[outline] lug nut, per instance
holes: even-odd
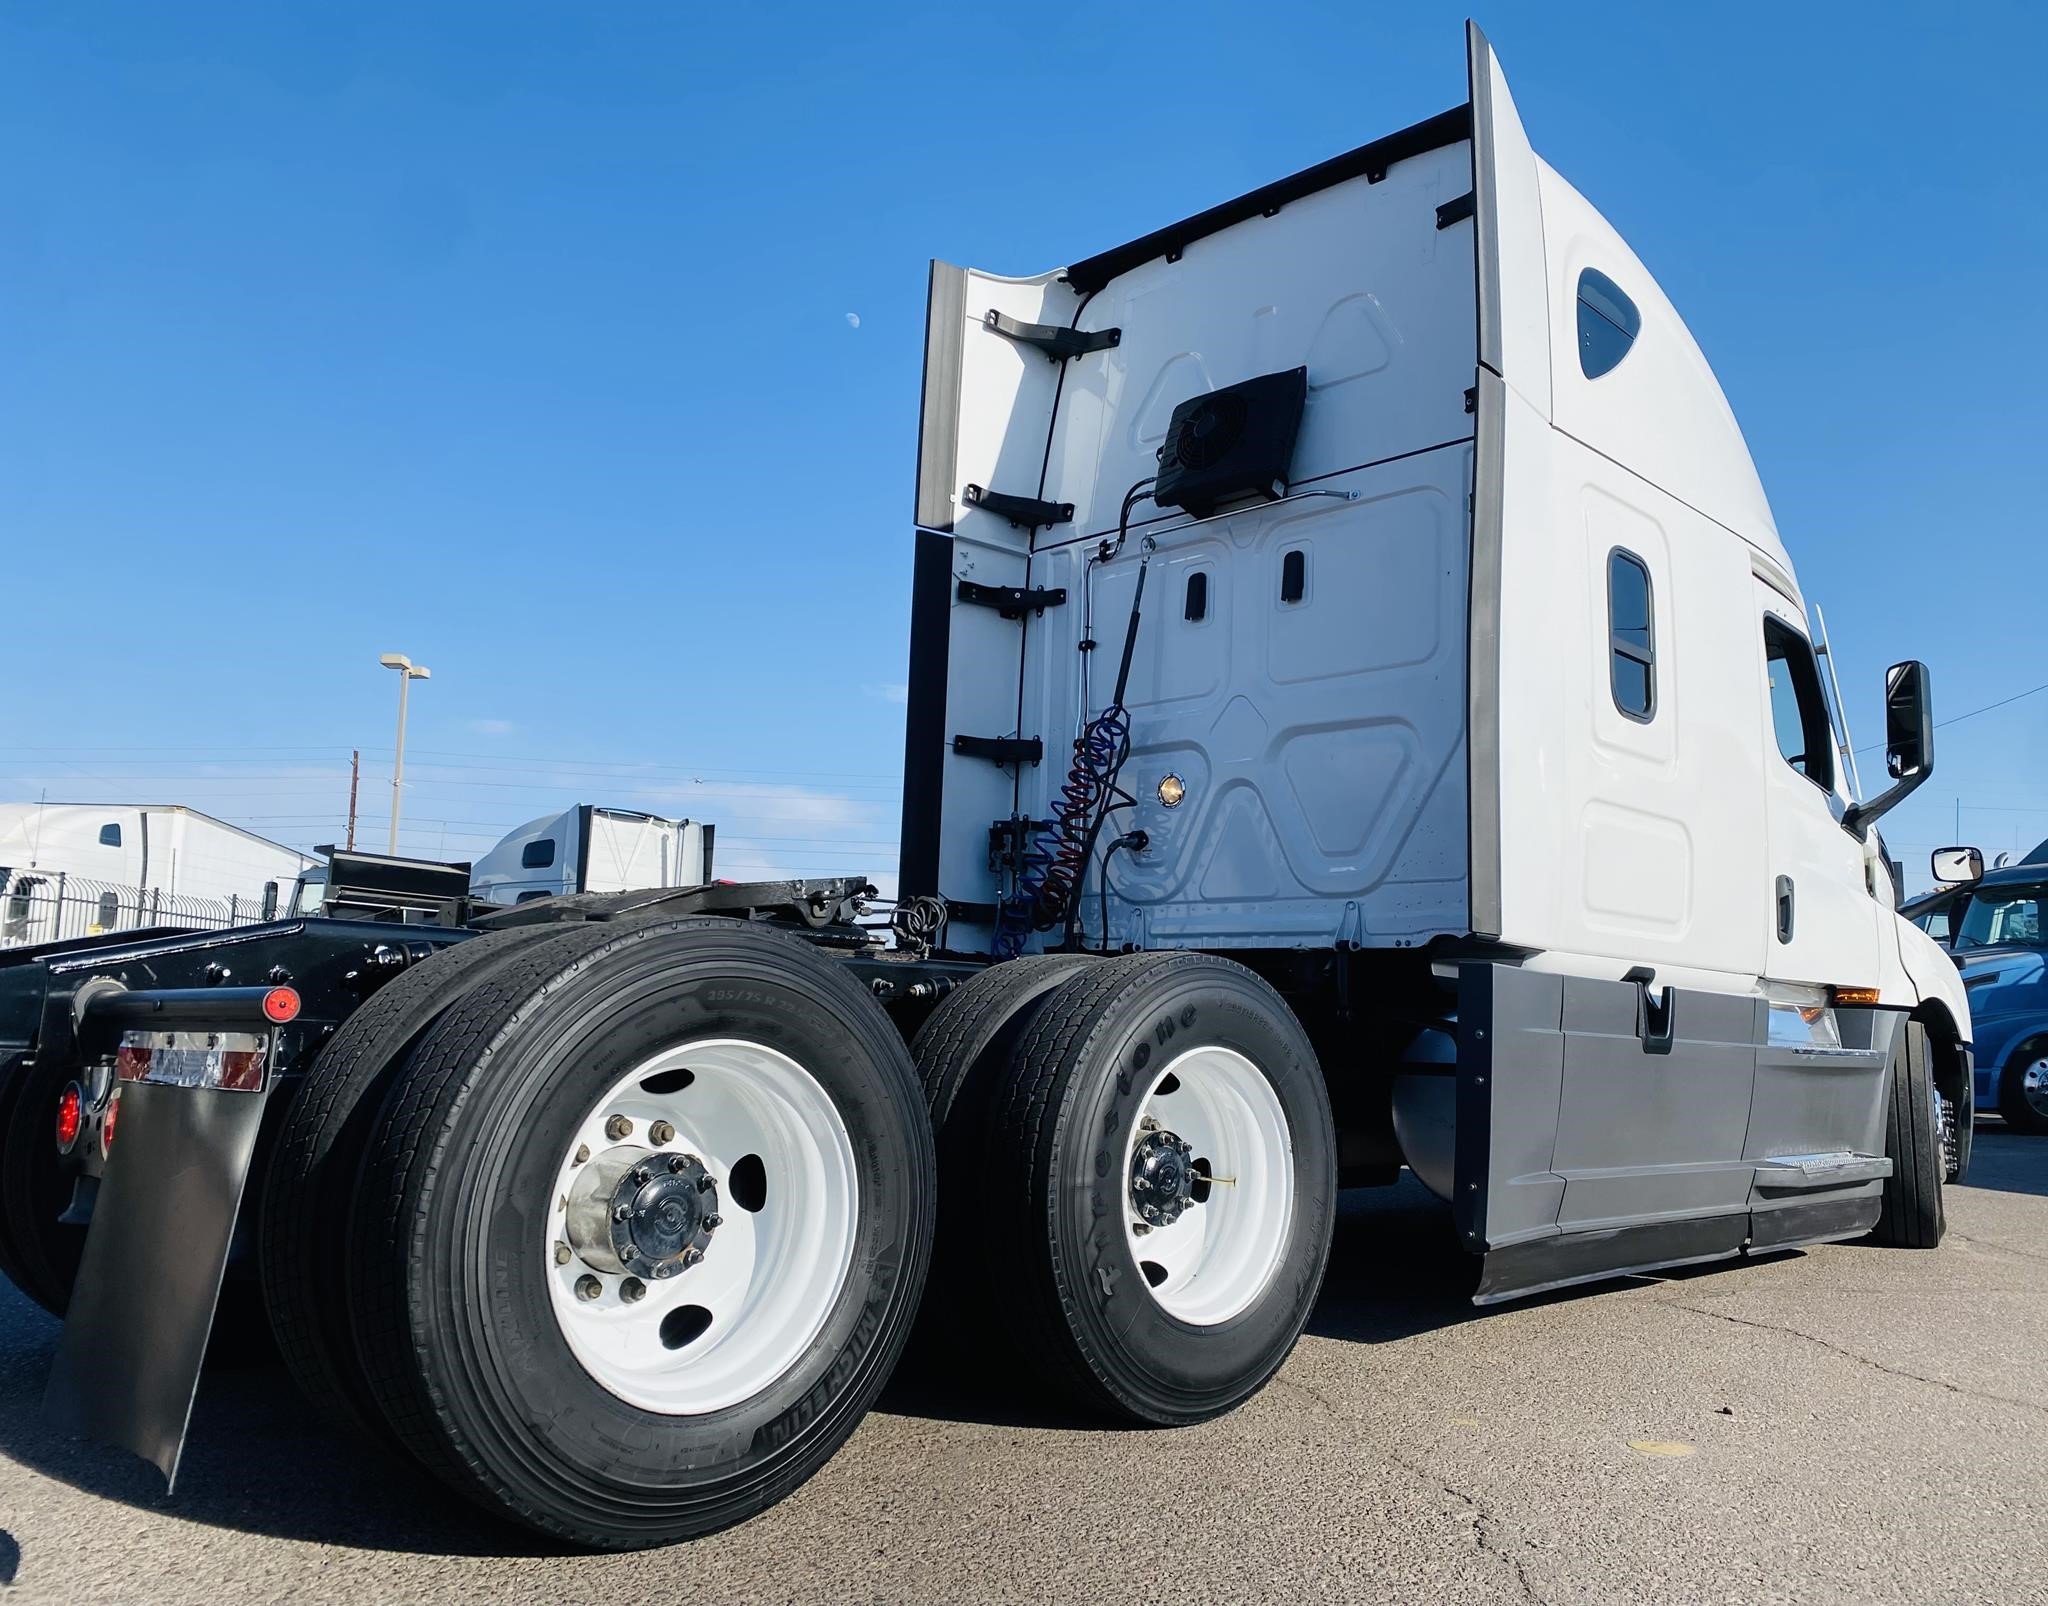
[[[579,1145],[574,1157],[573,1164],[580,1165],[587,1163],[590,1157],[590,1150],[588,1145]]]
[[[628,1118],[619,1114],[615,1114],[608,1118],[604,1129],[607,1137],[615,1142],[630,1136],[633,1130],[633,1122]]]
[[[636,1302],[643,1298],[647,1292],[645,1284],[638,1278],[629,1276],[623,1280],[620,1289],[620,1295],[623,1301],[630,1303]]]
[[[642,1166],[635,1168],[632,1174],[633,1181],[638,1185],[644,1186],[652,1180],[652,1172],[646,1167]]]
[[[722,1217],[715,1213],[706,1217],[702,1224],[706,1231],[714,1231],[722,1225]]]
[[[688,1169],[688,1162],[686,1157],[681,1155],[674,1155],[669,1159],[668,1168],[672,1174],[680,1174]]]
[[[612,1215],[615,1222],[627,1222],[632,1217],[632,1207],[627,1204],[619,1204],[614,1209]]]
[[[703,1258],[702,1251],[694,1246],[691,1246],[682,1251],[680,1258],[681,1264],[686,1267],[694,1265]]]
[[[698,1180],[697,1189],[700,1193],[709,1192],[716,1186],[710,1175],[705,1175]]]
[[[569,1264],[572,1257],[571,1247],[565,1242],[556,1241],[553,1251],[554,1263],[558,1266],[563,1266]]]
[[[1154,1118],[1148,1115],[1141,1118],[1139,1125],[1141,1130],[1150,1132],[1159,1130],[1159,1122]]]
[[[658,1120],[649,1127],[649,1140],[657,1146],[663,1146],[675,1140],[675,1127],[667,1120]]]
[[[585,1274],[577,1280],[575,1289],[578,1299],[588,1302],[597,1299],[602,1294],[602,1285],[596,1276]]]
[[[663,1263],[656,1268],[656,1278],[666,1278],[674,1274],[676,1268],[673,1263]]]

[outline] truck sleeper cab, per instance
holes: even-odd
[[[1190,1424],[1244,1401],[1287,1359],[1325,1274],[1338,1187],[1414,1173],[1451,1202],[1484,1301],[1640,1267],[1860,1234],[1927,1247],[1942,1236],[1941,1187],[1967,1160],[1970,1020],[1954,967],[1893,913],[1870,823],[1930,770],[1926,671],[1900,664],[1887,682],[1889,791],[1858,804],[1842,788],[1799,591],[1727,405],[1677,316],[1615,232],[1531,153],[1490,49],[1471,30],[1467,105],[1122,247],[1029,280],[934,268],[921,436],[901,887],[885,945],[862,878],[558,894],[480,914],[465,870],[335,854],[315,921],[85,939],[0,955],[0,1270],[66,1320],[48,1401],[75,1426],[176,1470],[221,1283],[238,1251],[301,1390],[332,1419],[415,1459],[484,1508],[585,1546],[647,1546],[728,1527],[796,1489],[851,1433],[921,1324],[919,1351],[1128,1422]]]
[[[1848,796],[1796,577],[1733,414],[1679,315],[1614,228],[1530,149],[1491,48],[1469,31],[1470,104],[1103,254],[1027,279],[933,265],[920,445],[902,889],[944,899],[951,947],[1227,954],[1276,986],[1315,1041],[1349,1180],[1389,1180],[1401,1163],[1452,1204],[1489,1300],[1625,1269],[1864,1234],[1885,1208],[1894,1067],[1912,1059],[1952,1174],[1968,1125],[1968,1011],[1951,965],[1893,911],[1867,827],[1931,766],[1926,671],[1900,664],[1887,683],[1892,791],[1864,805]]]

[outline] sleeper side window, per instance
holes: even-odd
[[[122,846],[122,835],[120,823],[107,823],[101,827],[98,838],[100,845],[118,847]]]
[[[1814,654],[1805,637],[1777,617],[1766,614],[1763,625],[1773,728],[1781,754],[1791,768],[1831,794],[1834,782],[1831,727]]]
[[[1577,291],[1577,329],[1581,370],[1588,379],[1598,378],[1614,369],[1627,355],[1641,329],[1641,317],[1634,303],[1612,280],[1590,267],[1580,274]]]
[[[1608,560],[1608,590],[1610,633],[1610,683],[1616,709],[1630,719],[1648,723],[1654,716],[1656,705],[1655,645],[1650,574],[1642,559],[1622,548],[1611,550]]]
[[[554,864],[556,856],[556,841],[550,837],[529,841],[522,847],[521,866],[528,869],[548,868]]]

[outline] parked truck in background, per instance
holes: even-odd
[[[571,893],[701,885],[710,880],[716,827],[709,824],[636,811],[583,804],[560,813],[541,817],[514,829],[473,865],[472,886],[476,896],[505,905]]]
[[[309,863],[311,856],[183,805],[38,803],[0,804],[0,948],[158,925],[226,926],[263,917]]]
[[[1728,406],[1677,313],[1614,229],[1532,152],[1490,47],[1468,30],[1468,99],[1444,114],[1065,268],[1025,279],[933,266],[919,453],[900,896],[884,947],[866,879],[551,897],[404,939],[307,920],[162,947],[96,940],[0,959],[0,1245],[11,1273],[68,1316],[51,1397],[71,1421],[173,1467],[236,1221],[255,1223],[246,1271],[307,1394],[366,1438],[411,1456],[489,1511],[594,1547],[657,1544],[737,1522],[794,1489],[844,1442],[921,1318],[982,1373],[1126,1423],[1193,1424],[1249,1398],[1287,1358],[1323,1280],[1338,1187],[1391,1182],[1405,1166],[1446,1199],[1483,1303],[1626,1271],[1859,1236],[1932,1248],[1969,1150],[1972,1023],[1961,978],[1926,935],[1898,918],[1871,824],[1932,771],[1930,676],[1912,661],[1886,675],[1888,789],[1859,801],[1841,778],[1797,579]]]

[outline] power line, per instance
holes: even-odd
[[[1975,717],[2048,690],[2048,682],[2034,687],[1995,702],[1937,722],[1935,728],[1943,728]],[[1876,751],[1887,746],[1887,742],[1878,742],[1855,749],[1857,753]]]

